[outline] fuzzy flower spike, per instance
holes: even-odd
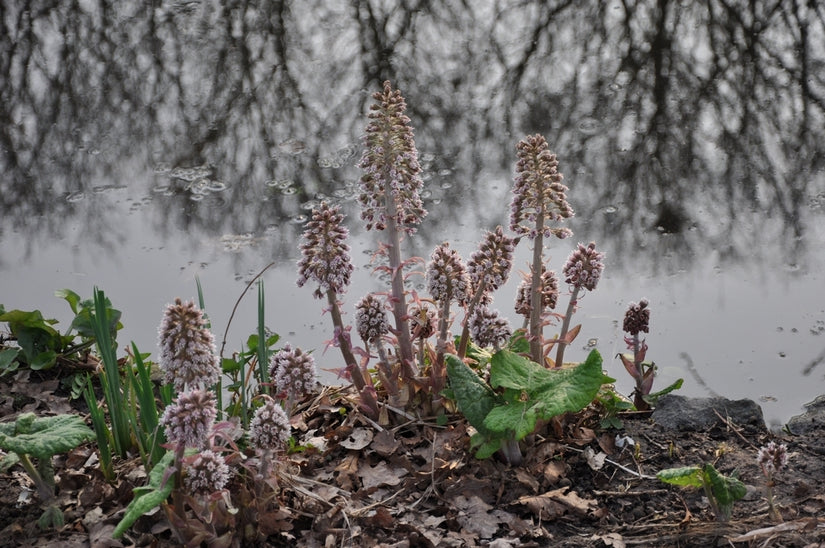
[[[318,208],[313,211],[311,220],[307,223],[303,235],[303,241],[300,246],[302,257],[298,263],[299,276],[296,284],[301,287],[310,280],[315,281],[319,286],[315,293],[316,298],[322,298],[327,291],[331,290],[338,294],[344,293],[349,285],[351,275],[354,269],[349,253],[350,248],[346,241],[349,232],[342,224],[344,217],[338,206],[331,206],[323,201]]]
[[[531,358],[539,364],[542,360],[542,338],[543,318],[541,274],[544,270],[543,256],[544,238],[554,236],[561,239],[569,237],[572,233],[568,228],[553,225],[561,222],[574,216],[574,211],[567,201],[566,193],[568,189],[562,182],[563,176],[558,171],[558,161],[555,154],[549,151],[548,143],[544,137],[538,134],[527,136],[517,144],[517,160],[510,214],[510,229],[519,236],[526,236],[533,241],[533,254],[531,270],[529,334]]]
[[[215,395],[211,392],[202,390],[192,390],[178,395],[177,399],[164,410],[159,422],[165,429],[167,439],[180,447],[201,448],[204,444],[208,437],[217,414]]]
[[[186,388],[207,387],[216,383],[220,374],[220,370],[213,335],[207,328],[203,313],[192,301],[184,303],[178,297],[174,303],[167,306],[159,330],[159,365],[164,375],[164,382],[173,384],[176,391],[181,392]]]
[[[310,354],[304,354],[300,348],[293,348],[288,342],[282,349],[272,356],[270,363],[270,377],[274,382],[276,389],[279,393],[286,393],[289,402],[294,403],[304,396],[313,392],[317,382],[317,374],[314,359]]]
[[[568,340],[570,321],[578,303],[579,295],[582,290],[591,291],[595,290],[604,268],[604,254],[595,250],[596,244],[592,242],[586,246],[579,244],[576,250],[572,252],[563,269],[564,281],[573,287],[568,307],[563,320],[558,342],[557,357],[555,363],[556,367],[561,367],[565,348],[572,341],[574,333]]]
[[[360,184],[361,191],[358,200],[362,207],[361,218],[367,222],[367,229],[385,230],[391,219],[399,229],[411,234],[427,213],[419,196],[423,183],[420,175],[421,169],[410,120],[404,113],[407,107],[400,90],[393,90],[389,81],[385,81],[382,91],[374,94],[375,104],[371,105],[369,116],[370,121],[366,129],[365,149],[359,165],[364,171]]]
[[[407,304],[400,247],[402,233],[413,234],[427,213],[423,206],[420,194],[423,185],[417,151],[409,118],[404,113],[407,107],[401,91],[392,89],[390,82],[386,80],[381,91],[374,94],[375,103],[371,105],[364,143],[365,147],[359,166],[363,170],[358,201],[362,207],[361,217],[366,223],[366,230],[375,229],[385,231],[388,266],[391,277],[391,300],[403,379],[411,382],[418,372],[414,369],[412,342],[409,331]]]

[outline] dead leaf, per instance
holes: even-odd
[[[625,548],[626,545],[624,541],[622,536],[618,533],[608,533],[603,535],[595,534],[592,536],[590,540],[600,540],[607,546],[611,546],[615,548]]]
[[[339,487],[348,491],[353,491],[353,481],[358,472],[358,468],[359,454],[354,452],[348,455],[335,467],[335,471],[338,473],[337,482]]]
[[[552,519],[560,516],[570,511],[580,515],[585,515],[597,509],[598,505],[595,500],[581,498],[575,491],[565,492],[570,488],[564,487],[536,496],[524,496],[518,499],[516,503],[525,505],[534,513],[542,519]]]
[[[584,449],[583,454],[585,457],[588,464],[592,470],[601,470],[603,467],[607,456],[604,452],[600,451],[597,453],[589,446]]]
[[[389,430],[384,430],[376,434],[372,442],[371,447],[375,452],[382,456],[386,457],[394,453],[398,448],[400,444]]]
[[[351,432],[348,437],[340,442],[340,445],[347,449],[359,451],[369,445],[373,439],[373,434],[372,430],[362,427],[358,427]]]
[[[562,477],[565,477],[566,473],[566,464],[562,461],[554,460],[547,463],[543,470],[543,474],[546,480],[552,485],[557,484]]]
[[[368,489],[383,485],[394,486],[401,483],[401,478],[408,473],[406,469],[399,467],[395,467],[391,468],[386,462],[382,461],[373,467],[362,467],[358,472],[358,476],[361,478],[364,489]]]
[[[491,538],[498,530],[500,521],[488,512],[493,508],[477,496],[472,496],[468,499],[460,495],[453,499],[453,504],[460,511],[456,519],[463,529],[469,532],[476,534],[481,538]]]
[[[520,468],[516,470],[516,479],[521,483],[527,486],[534,492],[538,492],[539,488],[539,482],[532,474],[525,470]]]

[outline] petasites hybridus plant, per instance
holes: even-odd
[[[593,350],[584,362],[573,368],[548,369],[514,352],[504,349],[496,352],[490,359],[490,381],[489,385],[457,355],[447,354],[446,361],[451,390],[460,410],[477,432],[471,439],[477,458],[486,458],[500,450],[504,458],[512,465],[520,465],[522,457],[518,442],[536,430],[539,421],[546,421],[565,412],[578,412],[592,402],[602,385],[614,381],[602,373],[602,359],[598,351]]]
[[[519,236],[527,236],[533,242],[533,256],[531,268],[531,300],[529,330],[530,353],[533,360],[538,363],[543,363],[542,341],[543,313],[541,286],[542,282],[540,273],[544,272],[544,239],[553,236],[563,239],[573,234],[568,228],[552,226],[574,216],[574,211],[567,201],[566,193],[568,189],[562,182],[563,176],[558,171],[558,161],[555,154],[551,153],[546,140],[543,136],[537,134],[526,137],[517,144],[517,160],[510,214],[510,229]]]
[[[5,468],[8,462],[15,458],[19,461],[35,484],[44,512],[37,524],[43,529],[51,527],[59,528],[63,525],[64,517],[56,501],[54,471],[52,461],[54,455],[70,451],[82,443],[94,439],[95,433],[88,428],[81,417],[73,415],[61,415],[37,418],[33,413],[26,413],[17,417],[14,423],[0,423],[0,449],[11,454],[0,460],[0,469]]]
[[[708,463],[702,466],[691,466],[661,470],[656,475],[659,480],[669,484],[703,489],[710,505],[718,521],[724,522],[730,519],[734,502],[744,497],[747,492],[745,485],[734,475],[729,477],[723,475],[716,470],[712,464]]]
[[[310,281],[314,281],[318,286],[313,294],[318,298],[326,297],[334,328],[332,344],[340,349],[346,366],[346,373],[359,393],[363,410],[370,416],[377,416],[378,411],[374,388],[368,375],[364,375],[360,365],[353,351],[349,328],[344,325],[339,298],[347,289],[350,283],[351,274],[354,269],[350,256],[350,248],[346,241],[349,232],[342,224],[344,217],[339,207],[323,202],[312,213],[312,218],[306,225],[300,247],[302,256],[298,263],[298,286],[302,286]]]
[[[655,375],[656,367],[654,363],[645,361],[648,346],[645,340],[639,337],[641,332],[649,333],[650,314],[649,303],[645,298],[638,303],[630,302],[623,321],[623,331],[628,335],[624,338],[627,348],[633,352],[629,354],[619,354],[620,359],[626,370],[634,379],[636,383],[633,395],[635,408],[640,411],[649,410],[661,396],[681,387],[683,380],[679,379],[668,387],[656,393],[651,393]]]
[[[299,348],[293,348],[288,342],[284,347],[272,356],[270,363],[270,378],[272,379],[278,393],[286,397],[286,408],[291,410],[298,400],[316,389],[317,381],[317,375],[314,358],[309,354],[305,353]]]
[[[375,229],[384,231],[386,235],[385,246],[391,283],[391,299],[402,377],[409,383],[416,375],[412,344],[407,312],[407,297],[404,287],[404,277],[400,246],[403,233],[413,234],[427,213],[422,204],[420,193],[423,183],[420,173],[421,169],[410,120],[404,113],[407,107],[401,92],[393,89],[389,81],[384,81],[383,90],[372,95],[375,103],[370,106],[369,119],[364,140],[365,149],[359,164],[363,171],[358,201],[362,208],[361,217],[366,223],[367,230]]]
[[[776,520],[782,520],[781,515],[776,507],[774,500],[773,489],[775,482],[775,475],[779,473],[786,465],[788,460],[787,451],[787,446],[784,444],[777,444],[772,441],[759,449],[757,455],[757,463],[766,479],[766,498],[768,502],[771,513]]]

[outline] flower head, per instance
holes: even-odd
[[[512,264],[513,253],[515,246],[514,240],[503,233],[502,227],[498,226],[494,232],[487,233],[478,250],[474,252],[468,262],[467,268],[474,292],[480,286],[481,282],[485,281],[485,292],[493,292],[506,283]]]
[[[623,323],[623,331],[631,335],[638,335],[640,332],[649,333],[650,311],[648,307],[648,300],[642,299],[638,304],[631,302],[626,312]]]
[[[298,347],[294,349],[287,342],[281,350],[272,356],[270,363],[270,376],[279,392],[285,392],[292,398],[299,398],[314,391],[317,380],[317,376],[314,359],[311,355],[303,353]]]
[[[543,309],[555,309],[557,303],[559,291],[558,284],[558,279],[553,270],[547,271],[546,267],[542,266],[541,289]],[[532,274],[527,273],[517,289],[517,293],[515,307],[515,312],[529,319],[531,312],[531,290]]]
[[[211,392],[197,389],[191,391],[180,393],[175,401],[166,408],[159,422],[165,428],[166,436],[169,441],[181,444],[187,447],[200,448],[206,440],[217,415],[215,395]]]
[[[192,494],[206,495],[223,490],[229,479],[229,469],[222,455],[207,449],[195,455],[193,459],[186,469],[186,474],[183,479],[185,488]]]
[[[781,471],[787,463],[787,447],[784,443],[778,445],[772,441],[759,449],[757,455],[757,462],[766,477],[770,479],[775,474]]]
[[[207,387],[217,382],[220,372],[213,336],[208,328],[202,312],[192,301],[183,303],[179,297],[174,303],[167,306],[159,330],[159,365],[164,375],[164,382],[173,384],[175,389],[180,392],[187,387]]]
[[[593,291],[598,283],[604,268],[603,260],[604,254],[595,250],[595,243],[591,242],[587,247],[580,243],[577,249],[573,251],[563,269],[563,273],[565,277],[565,282],[579,288],[583,288],[589,291]]]
[[[383,230],[387,225],[388,219],[392,219],[400,229],[412,234],[426,213],[419,195],[423,182],[420,176],[421,169],[409,117],[405,116],[406,104],[400,91],[391,89],[390,81],[385,81],[382,91],[374,94],[375,104],[371,105],[369,115],[370,121],[366,129],[365,149],[359,165],[364,171],[360,184],[360,193],[358,200],[362,208],[361,218],[367,222],[367,229]]]
[[[260,450],[281,450],[286,446],[291,435],[291,428],[287,414],[274,400],[267,398],[266,403],[257,409],[250,423],[249,436],[251,445]]]
[[[389,332],[389,325],[386,312],[380,300],[374,294],[369,294],[360,300],[356,307],[356,325],[358,333],[365,342],[369,344],[374,344]]]
[[[489,309],[485,306],[478,306],[469,319],[470,332],[475,342],[481,347],[493,347],[498,348],[502,346],[510,339],[512,332],[506,320],[500,317],[498,311]]]
[[[543,233],[546,238],[553,234],[560,239],[568,237],[573,233],[567,228],[550,227],[549,222],[560,222],[571,217],[575,214],[566,199],[567,188],[562,182],[563,176],[557,171],[558,163],[556,156],[548,150],[548,144],[542,135],[532,135],[526,137],[517,144],[518,161],[516,167],[510,216],[510,229],[517,234],[526,235],[532,239],[537,236],[536,221],[541,213],[544,220]]]
[[[321,298],[324,292],[331,290],[339,294],[345,291],[350,282],[350,276],[354,269],[349,255],[350,247],[345,243],[349,232],[342,224],[343,217],[338,206],[331,206],[324,201],[313,211],[311,220],[307,224],[303,234],[303,241],[300,246],[302,257],[298,263],[299,276],[297,281],[298,287],[303,286],[308,280],[314,280],[319,286],[315,293],[316,297]]]
[[[469,277],[457,251],[449,247],[449,243],[445,242],[437,247],[433,252],[426,273],[429,292],[433,299],[440,302],[456,300],[460,305],[466,304],[469,300],[470,282]]]

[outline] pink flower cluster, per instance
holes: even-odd
[[[342,225],[343,217],[338,206],[331,206],[324,201],[313,211],[311,220],[307,224],[303,234],[303,241],[300,246],[302,257],[298,263],[299,276],[297,282],[299,287],[312,280],[318,283],[319,288],[314,294],[320,299],[326,291],[331,290],[339,294],[345,292],[350,282],[350,276],[354,269],[349,254],[350,248],[346,241],[349,231]]]

